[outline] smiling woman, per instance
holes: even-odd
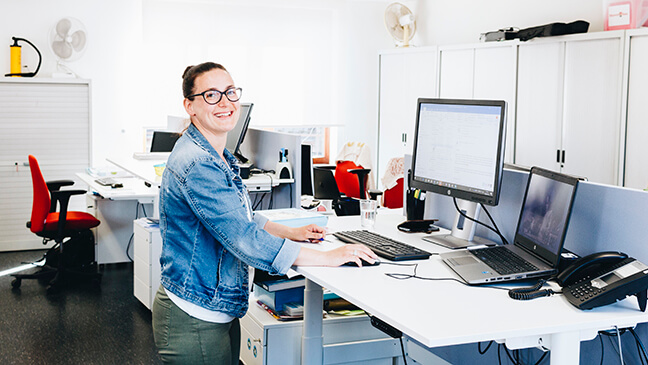
[[[161,283],[152,306],[155,343],[164,362],[173,363],[197,363],[238,364],[240,337],[239,319],[247,312],[249,297],[248,266],[275,274],[285,274],[291,266],[338,266],[348,261],[373,263],[377,256],[364,245],[346,245],[327,251],[321,251],[303,246],[295,241],[319,241],[325,237],[325,229],[314,224],[301,227],[290,227],[274,222],[254,222],[249,196],[240,175],[237,160],[225,147],[228,133],[234,128],[239,118],[241,89],[237,87],[228,71],[221,64],[206,62],[186,69],[183,75],[183,104],[191,122],[177,142],[167,162],[160,188],[160,228],[163,244],[161,256]]]

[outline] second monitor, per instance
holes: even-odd
[[[435,99],[418,99],[414,146],[411,171],[410,187],[445,195],[457,200],[458,210],[462,212],[457,214],[452,229],[452,234],[444,236],[428,236],[426,240],[450,248],[463,248],[476,244],[491,244],[493,243],[474,236],[476,224],[464,217],[478,218],[481,204],[495,206],[498,202],[502,177],[505,145],[506,115],[506,102],[489,100]]]
[[[245,137],[250,121],[250,116],[254,103],[240,103],[240,114],[239,119],[235,126],[227,135],[226,148],[242,163],[247,163],[248,159],[241,154],[240,147]]]

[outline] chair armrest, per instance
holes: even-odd
[[[70,186],[74,184],[74,180],[55,180],[46,182],[49,192],[61,190],[60,189],[61,187],[66,186]]]
[[[359,175],[368,174],[370,173],[371,169],[358,168],[356,169],[348,169],[347,171],[351,173]]]
[[[84,190],[77,189],[75,190],[62,190],[52,191],[51,194],[52,206],[56,208],[56,202],[59,202],[60,207],[58,225],[57,230],[59,239],[62,240],[64,236],[64,229],[66,221],[69,201],[72,195],[81,195],[87,192]]]

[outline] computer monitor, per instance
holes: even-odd
[[[480,212],[480,204],[495,206],[498,202],[503,170],[506,123],[506,102],[489,100],[431,99],[418,99],[414,146],[412,161],[410,187],[457,198],[458,209],[469,217],[477,220]],[[451,235],[441,236],[425,236],[425,240],[450,248],[463,248],[477,244],[494,244],[487,240],[474,236],[476,224],[457,212]]]
[[[313,175],[312,150],[312,146],[308,144],[302,144],[301,147],[301,195],[314,196],[313,179]]]
[[[244,140],[250,121],[250,115],[253,107],[253,103],[240,103],[240,114],[239,119],[234,128],[228,132],[226,144],[226,148],[242,163],[248,162],[248,159],[241,154],[240,147]]]
[[[153,131],[153,135],[151,145],[150,152],[171,152],[175,144],[179,138],[181,134],[175,132],[161,131]]]

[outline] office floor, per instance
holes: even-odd
[[[78,285],[64,290],[58,295],[48,297],[45,293],[46,286],[35,280],[23,280],[19,290],[11,290],[12,276],[0,276],[0,364],[160,364],[153,341],[150,311],[133,296],[133,264],[113,264],[102,267],[103,275],[100,290],[86,285]],[[0,252],[0,271],[18,266],[22,262],[31,262],[41,258],[45,251],[27,251],[23,252]]]

